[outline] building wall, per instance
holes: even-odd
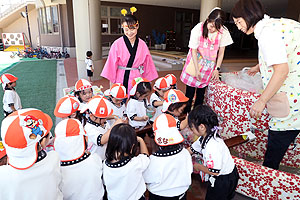
[[[29,41],[29,39],[28,28],[26,18],[21,17],[21,14],[20,17],[8,26],[2,29],[3,33],[25,33]],[[28,13],[29,19],[30,28],[32,43],[32,45],[34,48],[38,46],[39,36],[37,18],[37,13],[36,9],[34,9]]]

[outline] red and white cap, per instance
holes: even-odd
[[[102,118],[106,118],[112,115],[113,111],[113,110],[110,103],[105,97],[98,95],[97,95],[93,97],[88,101],[88,103],[84,105],[81,111],[81,113],[83,113],[87,110],[89,109],[91,113],[97,117]]]
[[[130,91],[130,96],[134,96],[136,92],[137,85],[142,82],[150,82],[150,81],[146,79],[141,77],[139,77],[135,78],[132,82],[132,86],[133,86],[131,90]]]
[[[186,102],[190,99],[186,97],[182,91],[175,89],[171,89],[165,93],[164,98],[165,102],[164,100],[163,105],[162,112],[166,112],[167,111],[169,106],[173,103],[184,102]]]
[[[70,116],[71,114],[79,110],[80,106],[80,103],[78,99],[73,96],[68,95],[61,98],[56,105],[54,112],[54,116],[62,118]]]
[[[92,86],[90,82],[88,80],[84,79],[81,79],[77,81],[75,85],[75,91],[79,91],[84,90],[90,88],[92,88]]]
[[[11,74],[7,73],[6,73],[2,75],[1,78],[1,82],[3,85],[2,84],[3,89],[4,89],[7,83],[11,83],[16,81],[17,80],[19,79],[15,76]]]
[[[170,89],[170,84],[167,80],[166,78],[162,77],[160,78],[159,78],[155,81],[154,86],[155,87],[158,89],[166,90]]]
[[[155,142],[160,146],[166,146],[178,144],[183,142],[184,140],[183,136],[181,134],[177,128],[177,124],[176,119],[172,116],[168,114],[165,114],[163,113],[156,118],[153,125],[153,129],[155,137]]]
[[[177,81],[176,77],[174,76],[176,75],[171,74],[167,74],[165,77],[168,81],[170,85],[175,85]]]
[[[54,149],[59,153],[60,158],[62,162],[73,161],[79,158],[84,154],[86,147],[85,138],[83,137],[87,134],[86,133],[80,121],[76,119],[70,118],[71,119],[66,119],[57,124],[55,131]]]
[[[17,169],[22,170],[29,168],[36,162],[38,155],[38,143],[42,137],[48,135],[53,124],[50,116],[37,109],[31,108],[26,109],[22,109],[14,112],[5,118],[2,122],[1,130],[1,134],[3,142],[8,158],[8,164]]]
[[[106,90],[104,93],[104,95],[108,96],[110,95],[114,97],[114,98],[121,99],[127,98],[129,96],[126,93],[126,89],[123,84],[120,83],[116,83],[112,85],[110,89]]]

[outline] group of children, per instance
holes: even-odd
[[[176,89],[176,77],[172,74],[156,79],[153,88],[153,94],[151,83],[146,79],[139,77],[133,80],[131,89],[128,95],[124,86],[120,83],[113,84],[103,95],[93,95],[92,85],[86,79],[81,79],[76,82],[74,96],[70,95],[62,97],[57,103],[54,112],[55,116],[64,119],[56,125],[54,138],[50,132],[52,121],[48,115],[37,109],[16,109],[17,102],[9,102],[7,106],[15,106],[16,111],[8,114],[2,123],[1,130],[2,141],[7,154],[7,163],[0,167],[0,177],[2,177],[0,195],[4,199],[99,199],[123,200],[127,199],[134,200],[145,199],[144,192],[149,190],[149,200],[172,199],[187,199],[186,194],[191,184],[191,176],[193,168],[206,173],[211,184],[208,188],[206,199],[229,199],[233,198],[238,179],[238,174],[232,158],[227,147],[219,135],[218,119],[216,114],[207,106],[201,105],[193,109],[184,119],[180,120],[189,99],[181,91]],[[157,150],[150,155],[142,136],[137,136],[136,131],[148,125],[152,123],[153,133],[148,135],[157,143]],[[183,148],[184,136],[179,132],[186,127],[190,128],[193,133],[199,137],[190,148]],[[17,78],[9,74],[2,74],[1,81],[5,88],[4,97],[14,88]],[[195,153],[201,154],[203,158],[203,164],[193,164],[191,154]]]

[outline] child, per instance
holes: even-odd
[[[75,97],[77,97],[80,102],[85,104],[92,98],[93,94],[92,86],[90,82],[84,79],[81,79],[77,81],[75,85],[75,94],[74,92]]]
[[[60,161],[58,153],[54,151],[46,152],[42,149],[46,147],[48,142],[52,125],[52,121],[50,116],[37,109],[30,108],[28,109],[21,109],[9,115],[3,120],[1,128],[1,134],[8,158],[8,165],[0,166],[0,175],[1,179],[0,186],[0,195],[1,199],[20,200],[18,199],[27,200],[37,199],[54,200],[62,200],[63,196],[61,190],[61,182]],[[34,138],[29,136],[33,133],[37,136]]]
[[[188,118],[188,123],[190,128],[195,135],[199,136],[198,140],[192,144],[191,148],[189,148],[190,153],[198,153],[203,154],[204,165],[198,163],[194,164],[194,168],[203,172],[210,175],[209,180],[211,184],[209,185],[207,190],[206,199],[212,199],[216,200],[223,199],[233,199],[237,185],[239,177],[238,172],[228,148],[224,142],[221,138],[218,133],[219,128],[218,125],[218,117],[211,108],[205,105],[199,105],[190,112]]]
[[[130,96],[131,96],[127,104],[126,112],[129,119],[129,124],[133,127],[137,129],[142,128],[147,125],[149,118],[146,111],[148,106],[149,106],[147,99],[151,92],[151,85],[149,81],[140,77],[134,79],[132,84],[133,86],[130,92]]]
[[[106,151],[106,158],[105,163],[103,169],[103,179],[106,186],[107,191],[108,195],[108,199],[113,200],[119,200],[123,199],[132,200],[144,200],[144,192],[146,191],[146,187],[144,179],[142,174],[146,169],[148,167],[149,163],[148,151],[145,143],[142,138],[136,136],[135,130],[131,126],[127,124],[122,123],[113,127],[110,134],[108,143]],[[137,156],[135,156],[137,152],[138,144],[140,148],[140,154]]]
[[[153,122],[161,113],[162,115],[162,107],[164,100],[164,94],[170,89],[170,85],[166,78],[162,77],[162,78],[157,79],[155,83],[153,88],[155,92],[153,93],[152,94],[150,98],[150,103],[155,109],[156,107],[156,111],[155,115],[149,120]]]
[[[144,173],[144,178],[147,185],[147,189],[149,190],[149,200],[177,199],[186,200],[186,192],[191,184],[191,175],[193,171],[193,166],[191,156],[187,150],[182,146],[183,138],[177,128],[175,118],[168,114],[162,114],[156,118],[153,125],[153,129],[155,133],[155,142],[159,145],[159,149],[157,152],[150,156],[150,164],[147,169]]]
[[[4,90],[3,100],[3,104],[4,116],[6,117],[13,112],[17,110],[22,109],[21,101],[19,96],[15,90],[16,84],[16,80],[17,82],[18,78],[11,74],[6,73],[1,76],[1,80],[2,86]]]
[[[111,108],[113,109],[113,115],[118,117],[119,118],[127,119],[127,116],[125,112],[126,111],[126,107],[124,101],[124,99],[126,99],[128,95],[126,93],[126,88],[120,83],[116,83],[112,85],[110,89],[109,89],[104,92],[104,95],[108,96],[108,100],[109,100],[111,104]],[[108,123],[111,125],[115,122],[115,117],[109,117]]]
[[[102,180],[102,162],[100,158],[97,154],[91,154],[86,151],[87,146],[85,130],[79,120],[75,119],[79,106],[79,102],[76,98],[67,96],[60,99],[57,104],[54,113],[56,117],[64,118],[64,120],[58,123],[55,129],[55,138],[54,145],[55,151],[59,153],[61,164],[62,179],[63,185],[62,190],[64,199],[103,199],[104,191]],[[77,184],[79,183],[85,183],[83,184]]]
[[[104,97],[99,95],[96,95],[85,105],[81,111],[81,113],[85,113],[88,109],[89,115],[86,125],[85,124],[84,128],[88,137],[88,145],[91,153],[96,153],[100,156],[101,160],[105,160],[105,152],[110,132],[112,127],[115,125],[124,121],[120,118],[116,119],[115,123],[111,126],[107,123],[106,118],[112,115],[113,111],[110,106],[110,102]]]
[[[177,122],[177,127],[179,131],[182,130],[187,127],[188,123],[187,122],[187,117],[182,121],[181,121],[177,118],[180,117],[182,115],[185,108],[189,99],[184,95],[184,93],[179,90],[173,89],[171,89],[165,93],[163,107],[162,112],[172,115],[176,120]]]
[[[165,77],[168,81],[170,85],[171,89],[177,89],[176,82],[177,84],[177,80],[174,74],[167,74]]]
[[[87,51],[86,54],[86,58],[85,60],[87,72],[88,79],[91,84],[92,80],[93,79],[91,79],[93,75],[94,69],[92,58],[92,54],[93,55],[91,51]]]

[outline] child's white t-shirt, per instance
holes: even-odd
[[[93,62],[92,59],[88,58],[86,58],[85,61],[86,65],[86,69],[88,70],[92,70],[93,66]]]
[[[150,105],[152,105],[154,107],[153,103],[156,101],[163,101],[163,99],[161,99],[155,92],[153,93],[152,94],[150,98]],[[163,106],[157,106],[159,107],[155,107],[156,111],[154,115],[150,120],[151,121],[155,121],[156,118],[161,114],[162,114],[162,110]]]
[[[145,103],[143,100],[141,101],[131,98],[130,99],[127,104],[126,111],[127,117],[128,115],[129,123],[132,127],[137,128],[143,127],[147,125],[147,121],[139,121],[133,120],[134,116],[141,117],[146,116],[146,110]],[[146,100],[146,104],[148,105],[148,103]]]
[[[113,115],[115,115],[119,117],[120,118],[122,118],[126,112],[126,107],[124,103],[121,103],[121,106],[119,106],[115,105],[110,99],[110,103],[112,110],[113,108]],[[115,120],[116,119],[111,119],[109,120],[106,121],[110,124],[111,127],[114,124]]]
[[[63,195],[61,191],[62,185],[62,177],[60,169],[60,161],[58,153],[54,151],[47,152],[46,157],[29,168],[24,170],[19,170],[14,168],[9,165],[5,165],[0,167],[0,175],[1,179],[0,184],[0,199],[7,200],[63,200]]]
[[[108,144],[100,145],[102,135],[106,133],[111,127],[110,127],[109,123],[106,123],[104,127],[100,126],[99,125],[99,124],[91,122],[89,119],[84,127],[84,128],[88,137],[88,146],[92,145],[92,147],[90,151],[92,153],[96,153],[100,156],[101,160],[105,160],[105,153],[107,145]]]
[[[157,195],[167,197],[171,197],[178,196],[186,192],[191,184],[191,175],[193,171],[193,167],[192,160],[190,153],[185,149],[181,147],[182,148],[172,151],[165,152],[160,155],[159,151],[154,154],[150,156],[150,163],[147,169],[143,174],[145,181],[147,185],[147,189],[152,193]]]
[[[87,158],[78,163],[73,164],[65,166],[61,166],[62,175],[63,179],[63,184],[62,191],[64,196],[64,200],[78,200],[93,199],[102,200],[104,193],[104,189],[102,179],[102,161],[97,154],[90,154]]]
[[[106,160],[103,169],[103,179],[108,195],[108,200],[136,200],[140,199],[146,190],[145,182],[142,174],[148,166],[150,161],[148,156],[144,154],[141,154],[131,159],[126,159],[120,162],[109,164]]]
[[[200,153],[203,154],[204,166],[206,166],[211,169],[211,171],[215,173],[219,173],[219,175],[225,175],[230,174],[233,170],[235,166],[234,161],[230,153],[228,148],[222,139],[218,137],[215,138],[213,137],[208,141],[203,150],[201,147],[201,136],[198,140],[193,143],[191,148],[192,150]]]
[[[15,109],[18,110],[22,108],[21,101],[19,96],[15,90],[6,90],[4,91],[3,102],[3,110],[9,113],[13,112],[13,111],[9,106],[9,104],[14,104]]]

